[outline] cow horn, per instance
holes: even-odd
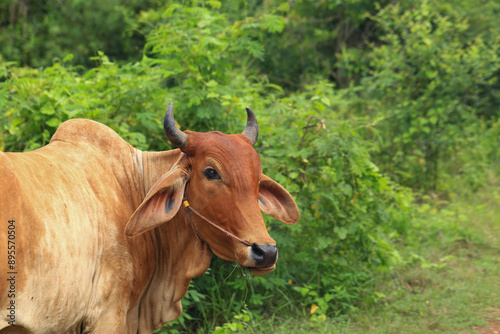
[[[252,146],[255,145],[256,142],[258,138],[258,131],[259,133],[257,120],[254,113],[253,112],[250,107],[246,106],[247,116],[247,123],[245,129],[242,133],[242,134],[246,136],[251,140]]]
[[[187,143],[187,139],[188,135],[180,130],[177,126],[174,119],[173,112],[173,104],[174,103],[170,102],[165,115],[164,122],[164,131],[169,141],[179,148],[185,148]]]

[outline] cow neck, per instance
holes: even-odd
[[[191,227],[185,220],[184,213],[181,212],[170,221],[146,233],[151,233],[154,237],[158,244],[156,266],[150,280],[141,297],[139,304],[138,321],[141,327],[152,331],[165,323],[175,320],[182,313],[181,300],[187,292],[191,280],[203,274],[209,267],[212,253],[208,245],[197,238]]]
[[[192,226],[187,223],[184,210],[179,210],[172,220],[152,230],[146,232],[142,235],[148,235],[147,239],[155,243],[155,252],[144,255],[154,257],[155,268],[145,289],[138,302],[138,323],[140,327],[151,331],[165,323],[175,320],[181,313],[181,301],[188,289],[190,280],[203,274],[208,268],[212,254],[207,244],[199,240],[193,231]],[[144,188],[143,200],[152,187],[161,176],[170,171],[177,161],[182,157],[183,153],[177,150],[162,152],[142,152],[142,158],[143,162],[142,173]]]

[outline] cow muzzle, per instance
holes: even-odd
[[[278,255],[278,251],[276,245],[260,245],[253,243],[250,248],[250,256],[254,263],[256,267],[269,267],[273,265],[277,262]]]
[[[253,243],[247,248],[246,257],[247,258],[239,263],[248,268],[252,270],[251,271],[253,275],[263,275],[275,270],[278,257],[278,251],[275,245]]]

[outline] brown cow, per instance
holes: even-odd
[[[297,223],[299,216],[297,206],[287,191],[262,173],[260,159],[253,147],[259,133],[254,114],[248,107],[247,127],[242,134],[228,135],[218,132],[200,133],[188,131],[182,132],[176,127],[171,103],[165,117],[165,134],[179,149],[162,152],[143,152],[132,147],[109,128],[97,122],[81,119],[70,120],[61,125],[47,146],[28,153],[0,153],[0,333],[148,333],[179,316],[181,312],[181,300],[187,291],[190,280],[204,273],[209,265],[212,252],[222,258],[251,268],[255,275],[268,273],[275,268],[277,249],[264,224],[261,210],[287,224]],[[182,205],[184,200],[190,201],[189,208]]]

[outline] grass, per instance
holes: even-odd
[[[474,194],[463,194],[445,204],[429,199],[418,208],[412,228],[401,240],[398,250],[405,261],[400,264],[391,272],[379,273],[376,288],[381,298],[377,303],[369,306],[363,306],[346,317],[337,319],[328,319],[312,322],[306,309],[301,315],[293,314],[286,316],[272,316],[268,319],[253,319],[251,314],[241,316],[232,323],[225,324],[224,329],[219,329],[216,333],[353,333],[420,333],[478,333],[477,327],[488,328],[488,321],[500,320],[500,182],[493,177],[486,188]]]

